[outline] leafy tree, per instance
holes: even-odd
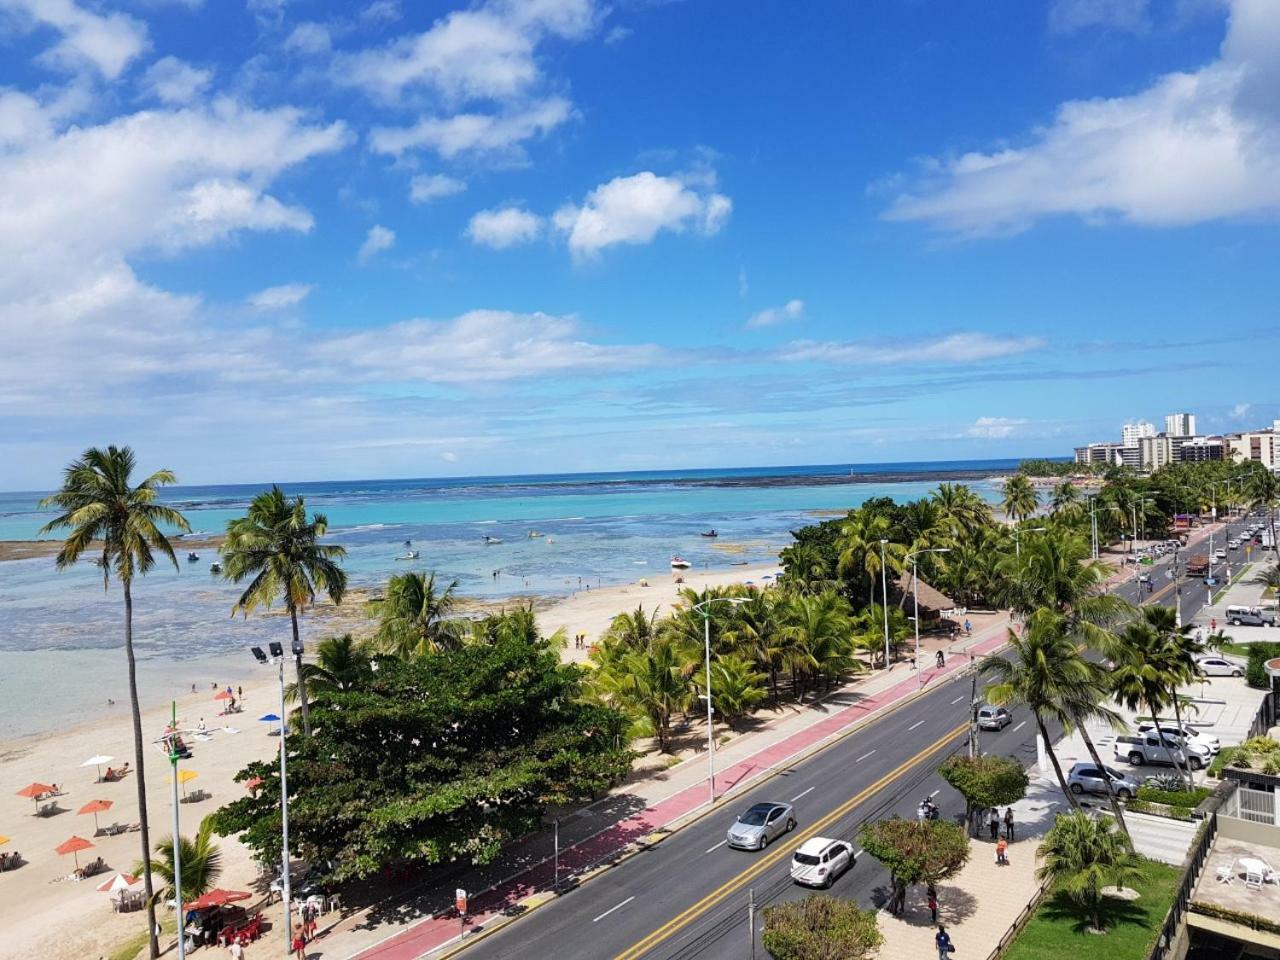
[[[953,538],[971,537],[979,531],[989,526],[993,521],[990,505],[968,485],[943,482],[931,495],[931,499],[938,509],[940,524],[949,526]]]
[[[435,573],[407,572],[390,577],[384,599],[378,603],[377,610],[380,620],[375,639],[383,650],[401,657],[412,657],[458,644],[465,634],[461,624],[450,617],[457,605],[456,580],[439,589]]]
[[[980,812],[989,808],[1013,804],[1025,796],[1029,781],[1028,773],[1017,760],[1011,757],[981,756],[972,758],[962,755],[953,755],[939,769],[939,774],[966,799],[966,820],[974,837],[978,834]]]
[[[656,637],[657,610],[646,614],[642,606],[638,606],[633,613],[621,613],[614,617],[605,639],[614,640],[628,650],[643,650],[649,648]]]
[[[891,912],[901,913],[909,887],[918,883],[937,884],[959,872],[969,858],[970,848],[964,829],[957,824],[942,820],[910,821],[895,817],[889,819],[864,823],[859,834],[859,844],[888,869],[891,876],[892,895],[890,906]]]
[[[314,513],[308,521],[303,496],[289,500],[278,485],[252,498],[246,516],[228,521],[226,539],[220,549],[224,562],[224,578],[236,583],[252,578],[231,611],[246,615],[259,606],[269,608],[276,599],[282,598],[290,617],[294,650],[300,649],[298,616],[315,601],[317,589],[327,593],[332,603],[340,603],[346,588],[346,576],[336,561],[346,555],[344,547],[319,543],[327,529],[327,517]],[[297,683],[305,736],[311,735],[308,701],[301,654],[296,654]]]
[[[1035,488],[1027,477],[1021,474],[1016,474],[1006,479],[1003,489],[1004,494],[1001,505],[1006,515],[1015,521],[1022,521],[1033,515],[1038,507],[1038,498]]]
[[[1280,591],[1280,565],[1273,565],[1258,573],[1252,578],[1252,582],[1275,590]]]
[[[884,940],[877,924],[876,911],[860,909],[855,901],[813,894],[804,899],[766,906],[763,911],[764,927],[762,938],[765,949],[777,960],[862,960],[872,956]]]
[[[688,708],[693,698],[692,676],[697,668],[696,661],[671,640],[654,639],[645,649],[627,649],[614,642],[606,642],[594,655],[598,668],[593,677],[593,690],[601,701],[614,706],[641,721],[634,731],[656,737],[660,751],[666,752],[670,746],[671,722],[675,714]]]
[[[1104,818],[1095,819],[1081,810],[1059,815],[1037,850],[1043,862],[1036,872],[1037,879],[1051,882],[1063,896],[1078,907],[1095,931],[1104,931],[1106,920],[1102,890],[1108,886],[1123,886],[1141,878],[1141,858],[1132,852],[1127,840],[1114,823]]]
[[[1065,514],[1069,517],[1081,513],[1082,500],[1079,488],[1071,480],[1064,480],[1054,485],[1050,495],[1050,506],[1055,515]]]
[[[848,612],[846,603],[832,592],[823,595],[794,597],[781,604],[782,636],[786,643],[784,655],[792,672],[794,688],[801,703],[814,678],[823,678],[830,681],[845,673],[858,669],[857,663],[850,655]]]
[[[315,662],[303,664],[303,673],[308,689],[314,694],[324,691],[343,691],[355,689],[370,679],[373,674],[372,659],[366,647],[348,633],[341,636],[324,638],[318,645]],[[285,695],[287,702],[297,702],[298,688],[296,683],[286,686]]]
[[[538,828],[547,807],[592,799],[627,774],[633,757],[625,736],[626,718],[615,709],[582,701],[579,666],[562,663],[552,642],[493,626],[494,642],[428,653],[410,660],[383,659],[369,684],[352,691],[317,691],[315,736],[289,739],[290,836],[299,856],[324,868],[334,881],[373,876],[385,867],[413,868],[460,861],[491,863],[505,844]],[[213,814],[213,828],[223,836],[238,832],[262,864],[277,863],[280,856],[279,781],[276,763],[265,760],[249,764],[237,778],[263,778],[257,794],[238,799]]]
[[[161,526],[165,525],[187,532],[190,528],[183,514],[157,502],[159,488],[177,482],[172,471],[160,469],[134,486],[131,478],[137,461],[131,448],[110,446],[105,449],[89,448],[66,468],[60,490],[39,502],[41,507],[55,506],[61,513],[42,527],[40,532],[69,531],[54,561],[60,571],[72,566],[88,551],[98,554],[94,561],[101,567],[105,591],[113,572],[121,585],[125,605],[124,640],[133,733],[144,885],[147,905],[150,957],[158,957],[150,851],[149,821],[145,788],[144,752],[133,643],[133,583],[135,575],[144,575],[154,567],[156,552],[178,567],[174,552]]]
[[[202,823],[194,839],[186,837],[179,838],[179,848],[182,890],[181,903],[188,903],[214,888],[222,872],[222,853],[213,838],[212,822],[207,818]],[[148,865],[167,885],[155,894],[160,899],[166,900],[174,898],[174,842],[171,836],[164,839],[156,848],[157,857],[146,864],[139,863],[132,868],[135,874],[143,870]]]
[[[715,657],[711,663],[712,700],[717,716],[731,728],[764,700],[763,675],[756,671],[752,663],[740,655],[729,654]],[[705,673],[694,672],[693,681],[701,696],[705,696]]]

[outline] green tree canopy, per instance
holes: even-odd
[[[367,683],[352,691],[317,690],[314,736],[289,738],[290,834],[298,854],[313,864],[332,864],[330,876],[337,880],[370,876],[388,865],[429,865],[458,860],[489,863],[506,843],[537,828],[548,805],[591,799],[626,775],[633,757],[625,737],[626,718],[616,710],[580,700],[579,667],[561,663],[554,645],[520,629],[486,631],[492,642],[427,653],[409,660],[384,659]],[[238,799],[213,814],[213,827],[221,836],[244,831],[244,841],[261,863],[276,864],[280,855],[279,782],[276,764],[266,761],[249,764],[237,779],[263,778],[256,795]]]
[[[953,755],[939,769],[939,773],[945,781],[959,791],[966,801],[966,818],[973,832],[978,828],[977,813],[988,808],[1012,804],[1025,796],[1029,781],[1028,773],[1017,760],[1011,757],[991,756],[970,757],[963,755]]]
[[[219,847],[214,841],[211,821],[206,817],[194,838],[180,837],[179,848],[182,890],[182,902],[189,902],[214,888],[222,872],[222,855]],[[162,899],[174,898],[174,842],[171,836],[164,839],[156,848],[156,857],[149,862],[151,870],[161,877],[165,884],[155,895]],[[143,863],[138,863],[132,868],[135,875],[143,870]]]
[[[1141,859],[1132,852],[1126,838],[1110,818],[1093,818],[1083,810],[1059,815],[1037,851],[1043,862],[1036,872],[1037,879],[1051,881],[1062,894],[1082,912],[1094,929],[1100,931],[1105,928],[1103,888],[1111,885],[1122,886],[1139,878]]]
[[[893,891],[891,906],[892,912],[901,912],[907,888],[918,883],[938,883],[956,874],[966,863],[970,854],[969,841],[962,827],[954,823],[940,820],[910,821],[894,817],[889,819],[865,823],[860,830],[859,841],[864,850],[882,863],[890,872]]]
[[[878,929],[875,910],[861,910],[854,901],[813,894],[804,899],[771,905],[763,910],[764,925],[763,946],[777,960],[861,960],[872,955],[884,940]]]

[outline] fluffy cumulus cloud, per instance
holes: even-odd
[[[974,423],[965,430],[965,436],[978,439],[1003,439],[1013,436],[1019,428],[1027,424],[1028,420],[1021,418],[1017,418],[983,416],[976,419]]]
[[[752,315],[746,322],[746,327],[754,329],[772,326],[799,319],[803,316],[805,307],[804,301],[799,299],[792,299],[782,306],[766,308]]]
[[[1280,4],[1272,0],[1231,0],[1228,28],[1217,59],[1200,70],[1162,75],[1135,95],[1064,103],[1049,123],[1032,133],[1021,146],[930,161],[921,175],[891,203],[885,215],[890,220],[919,221],[946,232],[970,235],[1011,233],[1026,229],[1040,218],[1056,215],[1078,216],[1092,223],[1116,219],[1144,226],[1172,227],[1228,218],[1275,217],[1280,213],[1280,113],[1275,94],[1280,87]]]
[[[266,288],[250,295],[247,299],[247,303],[255,309],[265,311],[275,311],[287,309],[298,305],[313,291],[313,285],[304,283],[291,283]]]
[[[306,55],[320,55],[330,51],[332,40],[329,28],[322,23],[307,21],[296,25],[285,40],[284,45],[286,50]]]
[[[120,12],[100,13],[69,0],[0,0],[0,11],[9,11],[19,29],[32,30],[41,27],[51,28],[62,37],[55,45],[46,50],[41,59],[47,64],[73,70],[91,67],[106,79],[116,79],[130,63],[148,48],[149,42],[145,24]]]
[[[396,156],[415,149],[430,149],[447,159],[466,153],[498,153],[510,151],[526,141],[544,135],[573,117],[573,106],[562,97],[549,97],[498,114],[480,113],[460,113],[449,116],[423,116],[410,127],[377,127],[370,134],[370,145],[375,152]]]
[[[414,203],[421,204],[459,194],[466,190],[466,183],[458,179],[441,174],[420,174],[413,177],[410,183],[410,200]]]
[[[143,76],[143,88],[148,94],[165,103],[174,104],[185,104],[195,99],[205,91],[213,77],[212,71],[196,68],[173,56],[166,56],[149,67]]]
[[[542,228],[542,221],[537,215],[517,207],[508,207],[499,209],[480,211],[471,218],[465,234],[476,244],[497,249],[502,249],[531,242],[537,238]]]
[[[777,351],[776,358],[787,361],[812,361],[845,364],[876,365],[891,365],[912,363],[961,364],[993,360],[1038,350],[1046,345],[1039,337],[999,337],[977,332],[962,332],[943,336],[914,339],[843,341],[795,341]]]
[[[658,176],[649,170],[627,177],[618,177],[593,189],[580,205],[568,204],[555,212],[553,224],[566,235],[570,251],[577,257],[591,257],[613,244],[649,244],[660,231],[683,232],[690,230],[709,235],[719,231],[731,214],[732,202],[725,195],[687,183],[683,178]]]
[[[367,263],[379,254],[392,248],[396,240],[396,232],[380,224],[371,227],[357,252],[357,260],[361,263]]]

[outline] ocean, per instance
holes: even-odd
[[[564,596],[581,589],[670,574],[669,559],[677,553],[698,568],[770,562],[790,540],[789,531],[812,521],[824,511],[846,510],[876,496],[907,500],[926,495],[941,479],[960,479],[994,500],[997,494],[986,478],[1015,469],[1016,459],[557,475],[294,483],[281,485],[329,520],[329,540],[347,547],[345,566],[352,587],[378,591],[392,574],[412,570],[435,571],[443,581],[457,580],[461,595],[490,600],[520,595]],[[98,683],[76,665],[104,665],[100,652],[119,648],[122,605],[117,586],[104,591],[100,571],[89,563],[58,573],[48,557],[0,563],[0,738],[47,728],[50,715],[82,716],[84,706],[121,692],[118,677]],[[182,663],[181,682],[189,688],[197,663],[280,637],[285,627],[276,617],[231,618],[238,587],[209,572],[212,550],[190,563],[179,541],[179,570],[161,564],[135,586],[135,646],[144,671],[162,674]],[[264,484],[174,487],[164,490],[163,500],[185,512],[195,536],[221,533]],[[0,493],[0,540],[32,540],[51,515],[37,510],[40,493]],[[312,640],[319,627],[304,620],[304,629]],[[713,527],[720,535],[714,539],[698,535]],[[416,560],[401,559],[410,549],[419,553]]]

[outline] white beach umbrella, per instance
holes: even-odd
[[[109,763],[114,759],[112,756],[104,755],[96,755],[88,759],[81,764],[82,767],[94,766],[98,768],[98,779],[102,780],[101,765]]]
[[[117,873],[113,878],[98,886],[98,891],[108,893],[118,893],[137,885],[139,878],[128,874],[121,873]]]

